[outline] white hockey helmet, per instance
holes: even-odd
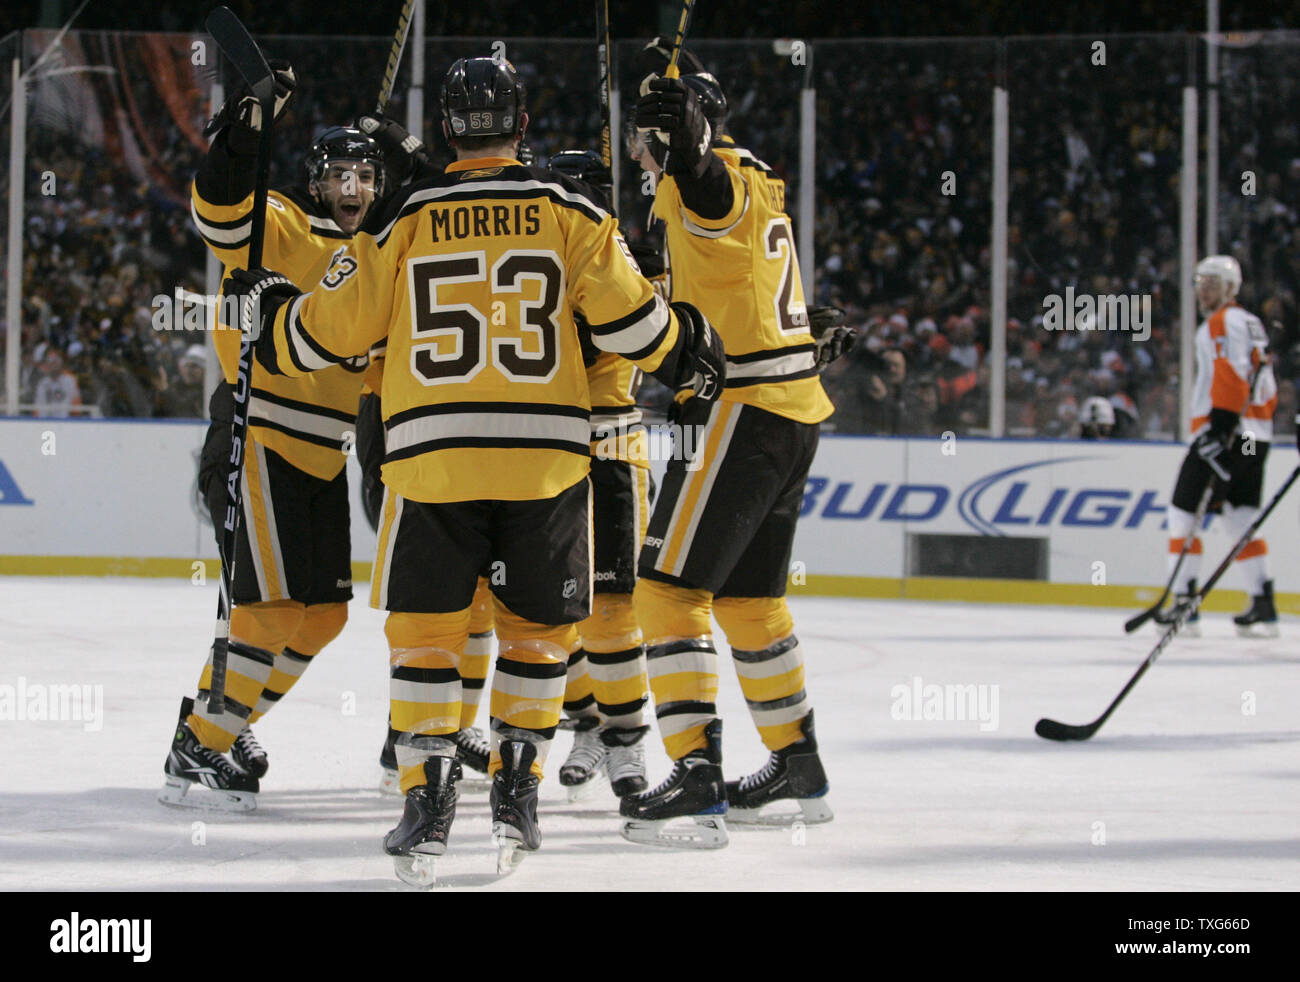
[[[1115,411],[1109,400],[1101,396],[1092,396],[1085,400],[1080,415],[1080,422],[1085,425],[1106,425],[1113,426],[1115,422]]]
[[[1223,283],[1229,296],[1235,296],[1239,289],[1242,282],[1242,275],[1240,265],[1235,258],[1225,255],[1216,255],[1207,257],[1199,262],[1196,268],[1196,275],[1197,279],[1211,276],[1219,278]]]

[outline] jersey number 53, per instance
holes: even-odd
[[[553,378],[559,364],[560,321],[556,318],[566,291],[565,269],[554,252],[546,250],[508,250],[488,270],[486,254],[483,250],[412,260],[408,266],[413,342],[409,363],[414,376],[425,386],[468,382],[480,373],[490,361],[509,381],[547,383]],[[484,300],[495,294],[521,293],[517,323],[523,337],[496,337],[488,345],[489,317],[471,303],[446,303],[439,301],[438,290],[443,285],[485,283]],[[538,300],[522,298],[524,281],[539,282]]]

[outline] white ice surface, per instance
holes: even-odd
[[[1129,611],[800,598],[791,603],[804,649],[835,821],[803,831],[734,827],[729,848],[712,853],[652,849],[622,841],[613,797],[569,806],[552,776],[542,789],[543,848],[508,879],[495,878],[485,794],[464,794],[440,877],[443,886],[495,889],[986,890],[1300,890],[1300,624],[1286,619],[1278,640],[1237,640],[1225,614],[1204,616],[1205,640],[1179,640],[1149,672],[1097,737],[1084,744],[1049,744],[1032,733],[1040,715],[1082,724],[1100,714],[1156,639],[1150,628],[1126,638],[1120,625]],[[103,685],[103,728],[93,732],[77,721],[0,721],[0,889],[193,890],[403,890],[379,844],[400,813],[400,801],[376,791],[378,753],[385,728],[387,675],[381,616],[356,599],[344,634],[324,651],[290,695],[256,729],[272,761],[255,814],[228,816],[170,810],[155,801],[180,696],[192,693],[210,635],[216,588],[140,579],[0,578],[0,683]],[[917,676],[925,683],[998,685],[998,728],[982,732],[977,721],[895,720],[893,688]],[[723,651],[721,700],[728,776],[753,771],[766,759]],[[668,771],[658,739],[651,743],[652,781]],[[568,749],[569,736],[558,735],[549,766],[553,776]]]

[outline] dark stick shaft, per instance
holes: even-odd
[[[600,156],[605,167],[612,167],[612,160],[611,108],[610,33],[608,17],[608,0],[596,0],[596,5],[599,87],[599,98],[601,129]]]
[[[414,0],[406,0],[399,18],[399,22],[386,66],[377,101],[376,115],[382,117],[389,102],[408,36],[414,7]]]
[[[221,584],[211,657],[212,669],[209,685],[208,712],[214,714],[224,713],[230,627],[239,525],[242,509],[242,485],[248,425],[248,401],[251,393],[252,337],[241,322],[241,343],[234,394],[228,505],[222,524],[221,553]],[[218,8],[209,17],[207,26],[226,56],[258,97],[263,125],[259,135],[256,177],[246,269],[261,266],[265,234],[266,203],[268,195],[272,124],[274,120],[275,80],[261,53],[238,19],[227,8]]]

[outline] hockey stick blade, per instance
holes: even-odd
[[[1035,727],[1035,733],[1042,738],[1059,742],[1088,740],[1098,729],[1097,723],[1081,726],[1066,724],[1052,719],[1042,718],[1037,723]]]
[[[274,100],[275,78],[259,48],[237,16],[227,7],[219,6],[210,13],[205,22],[205,27],[220,49],[251,89],[254,95],[263,106],[270,105]]]
[[[1125,622],[1124,629],[1126,633],[1131,633],[1147,623],[1159,610],[1160,604],[1159,604],[1139,613]]]

